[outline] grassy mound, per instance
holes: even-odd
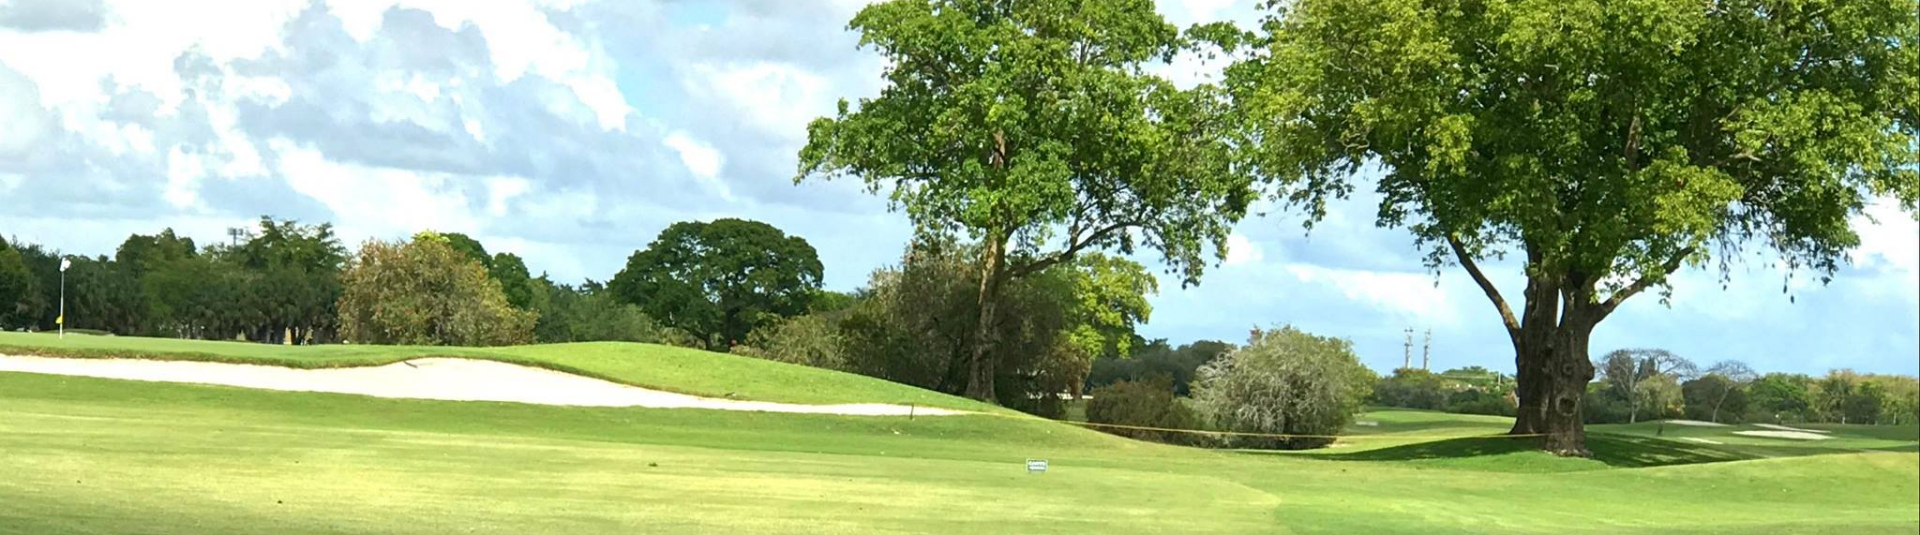
[[[648,344],[601,342],[486,348],[330,345],[286,346],[252,343],[107,336],[69,336],[63,339],[48,333],[0,333],[0,354],[98,358],[128,358],[207,361],[305,368],[375,366],[423,357],[450,357],[484,359],[545,368],[659,390],[714,397],[762,401],[817,404],[856,403],[896,403],[979,411],[1009,412],[966,399],[858,375],[700,350]]]

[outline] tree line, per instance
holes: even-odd
[[[1377,224],[1409,229],[1434,269],[1457,265],[1478,284],[1505,328],[1515,356],[1516,434],[1544,435],[1539,447],[1562,455],[1586,455],[1583,421],[1587,386],[1597,374],[1587,347],[1593,330],[1631,297],[1668,288],[1669,275],[1684,267],[1738,259],[1745,247],[1767,247],[1788,266],[1829,278],[1860,239],[1848,224],[1874,196],[1897,197],[1910,212],[1920,205],[1920,132],[1919,4],[1900,2],[1861,7],[1841,2],[1535,1],[1501,4],[1359,0],[1271,1],[1258,29],[1215,22],[1182,29],[1166,22],[1151,1],[893,0],[862,8],[848,26],[887,61],[879,95],[840,103],[834,114],[810,122],[796,180],[852,178],[889,197],[924,233],[963,236],[979,245],[968,396],[993,399],[1000,296],[1010,284],[1087,251],[1158,251],[1184,284],[1197,283],[1209,258],[1223,258],[1228,229],[1261,197],[1304,213],[1309,226],[1326,214],[1327,202],[1368,186],[1380,193]],[[1182,88],[1152,72],[1185,53],[1230,60],[1220,81]],[[1525,290],[1502,292],[1479,263],[1510,255],[1524,262]]]
[[[751,244],[717,248],[700,256],[707,270],[754,270],[741,254],[782,264],[798,257],[811,264],[812,279],[772,281],[772,270],[759,270],[759,278],[717,293],[674,293],[685,288],[637,290],[590,279],[572,284],[531,276],[524,260],[513,253],[489,253],[483,244],[464,234],[425,231],[402,240],[370,240],[349,252],[328,223],[308,224],[262,217],[254,230],[235,229],[232,241],[200,244],[167,228],[153,235],[131,235],[110,255],[69,255],[43,245],[0,239],[0,328],[49,331],[64,325],[69,331],[288,344],[349,343],[477,346],[610,340],[664,343],[697,347],[723,347],[713,317],[746,318],[752,324],[791,310],[759,310],[739,303],[817,294],[819,265],[804,241],[793,237],[803,249],[790,256]],[[640,276],[643,269],[628,269],[615,276],[616,283]],[[64,274],[65,316],[60,316],[63,259],[72,265]],[[716,226],[744,225],[772,229],[763,223],[720,220]],[[719,284],[685,274],[689,288]],[[663,240],[634,256],[645,256],[677,240]],[[724,314],[680,313],[724,307],[736,309]],[[678,224],[665,235],[707,223]]]

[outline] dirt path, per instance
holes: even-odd
[[[0,355],[0,372],[20,372],[132,380],[208,384],[272,390],[355,394],[379,397],[463,401],[488,401],[571,406],[681,408],[868,416],[945,415],[964,414],[968,411],[876,403],[858,404],[814,405],[712,398],[653,390],[555,371],[486,360],[426,358],[373,367],[310,369],[206,362],[121,359],[79,359]]]

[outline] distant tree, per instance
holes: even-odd
[[[1754,415],[1748,419],[1772,422],[1790,422],[1809,418],[1813,410],[1812,385],[1813,381],[1809,376],[1798,374],[1770,373],[1756,379],[1748,388],[1749,409]]]
[[[1374,379],[1373,373],[1360,363],[1348,340],[1313,335],[1289,326],[1255,333],[1246,345],[1201,368],[1194,390],[1196,409],[1218,429],[1237,432],[1331,436],[1340,433],[1352,420],[1368,396]],[[1232,446],[1298,449],[1324,446],[1332,442],[1331,438],[1310,437],[1290,438],[1229,437],[1226,442]]]
[[[1590,334],[1625,301],[1650,289],[1663,293],[1673,272],[1711,259],[1738,261],[1743,247],[1772,247],[1791,268],[1810,268],[1824,281],[1860,241],[1849,223],[1875,195],[1893,195],[1912,211],[1920,197],[1920,61],[1915,60],[1920,3],[1909,1],[1518,0],[1503,2],[1432,0],[1277,0],[1245,60],[1227,68],[1226,83],[1249,127],[1247,170],[1276,179],[1276,194],[1321,215],[1327,199],[1346,195],[1366,176],[1379,194],[1378,224],[1411,229],[1434,267],[1458,263],[1483,290],[1505,327],[1515,355],[1521,411],[1511,434],[1544,433],[1543,450],[1586,456],[1580,402],[1595,369],[1587,359]],[[1514,271],[1527,279],[1520,301],[1512,306],[1478,262],[1507,255],[1521,259]],[[1238,44],[1242,35],[1221,31],[1222,44]]]
[[[1636,422],[1644,403],[1652,399],[1643,391],[1649,380],[1663,380],[1677,383],[1672,395],[1678,396],[1677,381],[1691,377],[1698,369],[1690,360],[1662,349],[1620,349],[1607,354],[1596,367],[1603,371],[1602,379],[1609,387],[1612,394],[1627,402],[1629,409],[1628,423]],[[1659,393],[1658,400],[1665,402],[1667,391]]]
[[[608,286],[624,302],[636,304],[661,323],[688,332],[711,349],[722,349],[741,341],[756,327],[805,312],[820,284],[823,269],[814,248],[799,236],[789,236],[767,223],[737,219],[720,219],[709,222],[679,222],[668,227],[644,250],[635,252]]]
[[[531,343],[536,314],[511,307],[496,281],[490,279],[482,265],[452,248],[444,237],[427,231],[404,243],[370,241],[363,245],[344,276],[344,292],[338,306],[342,336],[353,343],[420,345],[490,346]]]
[[[1890,425],[1912,425],[1920,422],[1920,380],[1912,376],[1886,375],[1874,375],[1866,380],[1878,385],[1884,394],[1883,398],[1882,423]]]
[[[1372,389],[1372,398],[1374,403],[1385,406],[1429,410],[1442,410],[1448,403],[1450,394],[1458,389],[1449,386],[1449,380],[1425,370],[1414,368],[1398,368],[1392,374],[1377,381]]]
[[[1718,362],[1707,368],[1706,373],[1701,379],[1712,377],[1716,380],[1696,384],[1694,390],[1701,395],[1698,406],[1709,408],[1704,413],[1710,421],[1718,422],[1723,409],[1736,415],[1745,413],[1746,400],[1745,387],[1759,377],[1746,363],[1734,360],[1726,360]],[[1690,409],[1697,404],[1689,398],[1688,404]],[[1682,385],[1684,393],[1687,384],[1695,384],[1698,379]],[[1697,419],[1698,415],[1688,415]]]
[[[1813,382],[1811,390],[1814,413],[1819,420],[1829,422],[1848,423],[1848,404],[1855,396],[1855,391],[1860,381],[1859,374],[1849,369],[1829,370],[1827,375]]]
[[[1723,413],[1729,416],[1729,421],[1737,421],[1739,415],[1746,413],[1748,401],[1743,385],[1732,380],[1728,376],[1717,373],[1708,373],[1680,384],[1685,405],[1684,413],[1687,418],[1721,423]]]
[[[1003,292],[1011,281],[1037,274],[1087,251],[1157,249],[1185,283],[1198,282],[1209,244],[1220,259],[1231,224],[1243,216],[1250,200],[1249,179],[1232,172],[1221,95],[1209,85],[1188,91],[1148,72],[1149,65],[1167,63],[1187,44],[1176,27],[1164,21],[1150,0],[1106,1],[894,0],[862,8],[849,25],[888,62],[880,95],[854,104],[842,101],[835,116],[817,119],[808,126],[808,142],[799,153],[799,178],[851,176],[864,181],[871,191],[890,191],[893,200],[925,234],[963,234],[979,243],[974,332],[965,395],[988,401],[995,396],[997,332]]]
[[[1175,395],[1184,396],[1190,395],[1190,383],[1201,366],[1234,349],[1234,345],[1223,342],[1204,340],[1171,348],[1164,339],[1149,341],[1134,342],[1131,356],[1104,355],[1094,361],[1087,382],[1087,388],[1091,389],[1121,381],[1146,382],[1157,376],[1166,376],[1170,381],[1170,385]]]
[[[1651,419],[1663,419],[1676,417],[1683,414],[1683,401],[1682,390],[1676,376],[1669,374],[1656,374],[1643,379],[1635,390],[1636,400],[1630,413],[1629,424],[1639,414],[1644,414]]]
[[[636,306],[618,301],[601,283],[589,280],[578,286],[551,283],[544,275],[531,281],[532,297],[530,307],[538,316],[535,330],[536,340],[545,343],[600,341],[623,341],[700,347],[700,345],[684,334],[655,322]]]
[[[22,259],[22,255],[6,242],[5,238],[0,238],[0,330],[28,324],[32,321],[28,304],[28,296],[36,290],[33,285],[33,276]]]
[[[21,261],[31,275],[28,290],[14,307],[16,314],[14,322],[38,330],[50,330],[54,328],[60,280],[59,265],[63,255],[40,245],[15,241],[10,245],[20,256]]]
[[[473,260],[491,272],[494,257],[490,255],[484,246],[478,241],[463,233],[441,233],[446,240],[448,245],[465,257]]]
[[[526,265],[519,256],[511,253],[496,253],[489,262],[483,265],[487,267],[489,276],[500,284],[508,302],[516,308],[524,310],[530,309],[533,296],[533,283]]]
[[[95,258],[75,256],[66,275],[66,328],[71,329],[83,329],[103,331],[118,334],[135,334],[141,330],[146,312],[145,298],[136,275],[129,267],[113,261],[103,256]],[[56,280],[54,287],[57,296],[58,289]]]
[[[1856,385],[1851,393],[1842,403],[1841,410],[1844,422],[1867,425],[1879,423],[1887,402],[1887,391],[1880,383],[1869,380],[1862,380]]]
[[[180,260],[196,256],[199,252],[192,239],[176,235],[169,227],[158,234],[150,236],[136,234],[131,236],[116,249],[115,261],[124,265],[138,277],[162,263]]]

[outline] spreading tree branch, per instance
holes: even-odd
[[[1520,335],[1520,324],[1509,306],[1496,287],[1484,274],[1473,260],[1457,237],[1449,233],[1446,238],[1448,244],[1459,262],[1484,292],[1497,309],[1511,339],[1517,343]]]
[[[1653,273],[1647,273],[1630,285],[1616,292],[1601,304],[1598,314],[1600,318],[1604,318],[1617,308],[1627,299],[1661,281],[1679,269],[1685,259],[1695,251],[1695,247],[1687,247],[1678,252],[1664,263],[1661,270]]]
[[[1094,231],[1083,238],[1076,236],[1072,237],[1067,248],[1059,252],[1007,271],[1009,278],[1017,278],[1036,273],[1059,263],[1073,259],[1083,249],[1112,233],[1124,229],[1141,225],[1136,221],[1126,221],[1112,224]]]

